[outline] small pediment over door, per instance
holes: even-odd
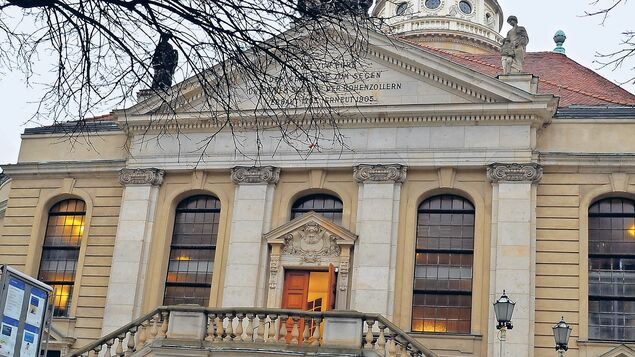
[[[357,238],[355,234],[314,212],[310,212],[305,215],[291,221],[286,224],[275,229],[265,235],[265,238],[272,247],[276,246],[280,246],[280,255],[296,259],[298,264],[318,264],[332,258],[336,258],[341,255],[343,247],[350,248],[355,242]]]
[[[337,286],[336,309],[345,309],[348,300],[349,284],[349,270],[351,262],[351,250],[357,239],[357,235],[314,212],[309,212],[303,216],[295,219],[279,227],[264,235],[270,247],[268,283],[269,287],[267,307],[276,308],[281,306],[285,270],[328,270],[330,265],[337,269]]]
[[[600,357],[635,357],[635,350],[625,345],[621,345],[617,347],[606,353],[599,356]]]

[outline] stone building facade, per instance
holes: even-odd
[[[516,303],[513,330],[508,333],[508,356],[547,356],[555,353],[551,327],[563,316],[574,329],[568,357],[635,356],[635,292],[630,291],[634,280],[635,234],[635,97],[558,52],[527,53],[525,73],[503,76],[497,49],[504,15],[496,0],[420,1],[379,3],[374,12],[392,19],[394,39],[371,32],[367,72],[379,74],[368,81],[377,88],[366,91],[377,100],[366,105],[340,105],[340,129],[350,148],[342,151],[323,149],[303,159],[291,148],[277,147],[275,130],[266,131],[257,167],[249,157],[237,154],[233,135],[221,130],[201,161],[198,143],[218,128],[197,115],[197,87],[184,94],[193,109],[175,114],[183,136],[165,135],[146,139],[160,103],[153,97],[90,123],[91,145],[65,142],[63,125],[25,130],[17,163],[3,166],[4,173],[0,261],[48,282],[58,290],[52,349],[67,351],[91,342],[163,304],[197,302],[212,307],[293,307],[292,279],[323,284],[321,273],[332,274],[332,287],[308,291],[324,299],[318,307],[381,314],[440,356],[500,356],[492,304],[504,290]],[[241,124],[242,153],[256,154],[256,128],[247,120]]]

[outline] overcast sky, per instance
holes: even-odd
[[[521,25],[527,28],[530,38],[529,51],[551,51],[555,46],[552,37],[561,28],[568,36],[565,46],[569,57],[590,68],[594,69],[612,81],[623,81],[635,75],[635,71],[631,69],[635,64],[635,59],[629,63],[631,68],[623,68],[613,71],[609,69],[600,69],[596,62],[596,53],[605,53],[619,48],[621,38],[620,33],[625,30],[635,30],[635,25],[632,25],[632,16],[635,3],[618,8],[602,26],[600,17],[593,18],[583,17],[584,11],[594,9],[590,4],[591,0],[499,0],[506,16],[516,15]],[[2,108],[3,124],[0,134],[0,163],[16,163],[20,142],[20,135],[26,127],[32,127],[38,124],[27,122],[36,109],[36,104],[41,94],[36,85],[28,88],[21,73],[0,67],[0,108]],[[635,84],[623,85],[628,90],[635,93]],[[600,0],[600,3],[612,4],[613,0]],[[509,28],[504,26],[503,33]],[[40,80],[36,77],[33,82]]]

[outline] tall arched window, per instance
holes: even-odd
[[[43,246],[38,279],[54,288],[54,316],[61,317],[69,316],[77,263],[84,229],[86,209],[84,201],[76,199],[68,199],[60,202],[53,206],[49,211],[46,231]]]
[[[198,304],[202,306],[208,306],[216,247],[221,204],[216,197],[205,195],[196,195],[188,198],[180,202],[176,209],[174,228],[172,237],[167,276],[165,285],[164,300],[164,305],[191,304]]]
[[[589,209],[588,223],[589,227],[589,271],[588,275],[589,287],[589,338],[594,339],[624,341],[635,341],[635,201],[623,198],[611,198],[601,200],[593,204]]]
[[[342,201],[338,198],[334,196],[325,194],[312,194],[314,195],[305,196],[295,201],[291,210],[291,220],[302,216],[312,210],[337,224],[341,224],[342,220],[343,206]]]
[[[416,246],[412,315],[412,332],[458,333],[471,333],[472,274],[474,238],[474,226],[475,208],[467,199],[453,195],[439,195],[426,200],[418,207]]]

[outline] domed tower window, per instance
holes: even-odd
[[[402,2],[398,4],[396,10],[396,14],[397,16],[401,16],[405,15],[408,9],[409,5],[409,3],[407,2]]]
[[[441,0],[426,0],[425,3],[426,8],[433,10],[438,8],[441,4]]]
[[[472,4],[469,2],[465,0],[463,0],[459,2],[459,7],[462,12],[469,15],[470,14],[472,13],[473,9]]]

